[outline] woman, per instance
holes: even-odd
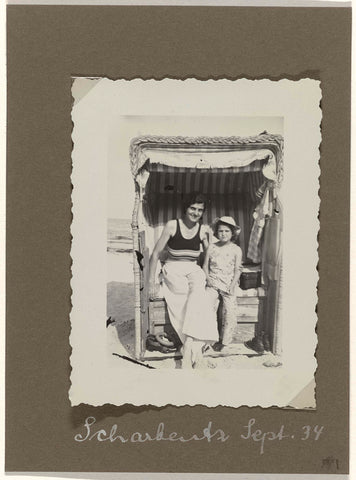
[[[183,355],[182,368],[188,368],[199,365],[202,358],[202,349],[205,343],[218,341],[218,334],[216,321],[207,301],[205,289],[206,278],[204,273],[197,263],[200,253],[200,244],[206,250],[209,243],[208,227],[201,225],[201,219],[206,207],[206,198],[201,193],[191,193],[185,201],[183,218],[168,221],[153,251],[150,262],[150,269],[149,280],[150,290],[149,295],[152,300],[156,297],[155,275],[160,254],[166,248],[168,256],[162,269],[163,277],[163,292],[166,302],[171,323],[183,344]]]

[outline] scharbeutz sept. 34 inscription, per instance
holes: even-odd
[[[304,425],[299,428],[292,431],[283,424],[279,426],[274,431],[263,431],[259,426],[255,418],[250,418],[245,426],[242,427],[241,432],[236,431],[232,434],[219,428],[210,421],[200,432],[190,433],[185,433],[173,431],[162,422],[158,423],[156,431],[146,432],[142,432],[136,431],[132,433],[122,432],[118,424],[114,424],[110,427],[105,428],[98,428],[96,425],[96,418],[91,416],[86,418],[83,427],[83,431],[74,436],[75,441],[81,443],[89,441],[127,443],[164,442],[177,442],[186,443],[198,441],[215,442],[227,442],[233,436],[242,441],[249,441],[257,447],[257,451],[261,455],[268,452],[268,447],[270,443],[277,443],[283,441],[318,441],[320,437],[324,432],[324,426],[316,425]]]

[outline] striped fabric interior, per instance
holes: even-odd
[[[241,232],[237,243],[241,246],[243,253],[243,259],[246,260],[249,238],[253,222],[253,211],[259,199],[256,196],[256,192],[265,180],[261,172],[262,162],[258,161],[248,167],[236,168],[200,170],[196,169],[182,169],[156,164],[150,166],[151,172],[146,187],[146,192],[143,202],[143,212],[147,222],[155,231],[155,240],[156,242],[164,224],[169,220],[183,216],[182,204],[184,196],[193,191],[199,191],[207,196],[208,204],[203,217],[203,223],[210,224],[218,217],[225,215],[232,216],[241,228]]]
[[[245,191],[249,191],[251,181],[253,189],[257,185],[253,192],[253,199],[255,199],[255,192],[263,182],[263,177],[261,171],[263,165],[266,161],[256,161],[249,165],[244,167],[237,167],[218,169],[191,169],[170,167],[162,164],[153,164],[149,166],[150,173],[149,184],[149,191],[162,193],[168,191],[183,194],[193,191],[198,191],[202,193],[235,193]]]
[[[211,168],[207,169],[201,168],[197,169],[196,167],[189,169],[185,167],[181,168],[171,166],[159,163],[149,163],[148,168],[150,172],[170,173],[179,172],[184,172],[188,170],[195,171],[205,171],[216,173],[224,172],[225,173],[240,173],[245,172],[260,171],[265,164],[266,164],[268,160],[265,159],[261,160],[257,160],[245,166],[238,166],[222,168]]]

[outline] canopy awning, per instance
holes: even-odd
[[[218,152],[204,151],[179,151],[167,149],[161,150],[146,149],[142,153],[141,160],[148,161],[152,165],[156,164],[171,167],[182,168],[203,169],[207,170],[221,168],[243,168],[248,166],[257,161],[270,161],[274,158],[274,154],[269,150],[265,149],[249,151],[222,151]]]
[[[265,176],[271,180],[276,180],[283,149],[283,138],[279,135],[271,135],[264,133],[254,137],[198,137],[194,138],[178,137],[139,137],[132,140],[130,150],[131,170],[135,179],[144,165],[149,170],[155,165],[165,165],[172,168],[213,170],[230,168],[242,170],[253,164],[262,163],[267,174],[263,172]]]

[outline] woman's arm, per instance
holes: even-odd
[[[155,282],[155,277],[159,256],[165,247],[169,239],[172,235],[172,232],[175,226],[175,221],[171,220],[166,224],[160,237],[155,246],[150,259],[149,268],[149,296],[152,300],[156,295]]]
[[[208,225],[202,225],[201,232],[201,239],[203,244],[203,248],[205,252],[207,251],[210,244],[210,229]]]
[[[230,286],[229,293],[233,294],[236,286],[238,284],[241,274],[242,255],[242,251],[240,247],[236,246],[235,264],[234,269],[234,276]]]
[[[206,252],[203,265],[202,268],[206,276],[207,285],[209,286],[210,285],[209,278],[209,261],[210,257],[211,247],[209,246]]]

